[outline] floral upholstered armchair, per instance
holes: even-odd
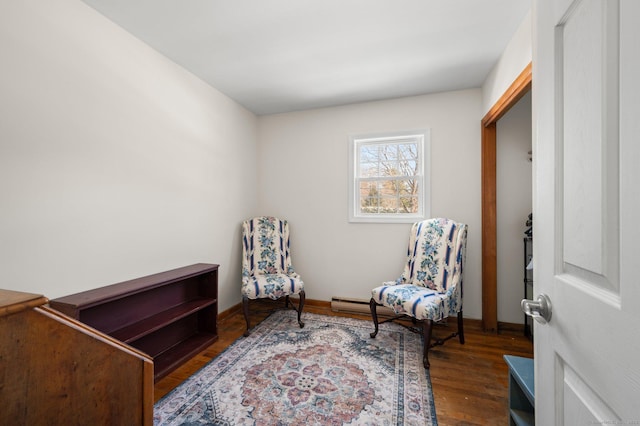
[[[243,308],[247,329],[244,335],[248,336],[250,332],[249,299],[267,298],[275,300],[285,297],[285,307],[289,308],[289,295],[299,295],[299,305],[296,310],[299,324],[301,328],[305,326],[301,319],[301,315],[305,300],[304,284],[299,275],[295,272],[291,262],[288,221],[273,217],[262,216],[244,221],[242,226],[243,234],[242,294],[243,300]]]
[[[451,338],[458,336],[460,343],[464,344],[463,318],[462,307],[463,294],[462,283],[468,225],[441,218],[437,218],[414,223],[411,229],[406,263],[402,275],[394,282],[386,282],[372,290],[370,305],[375,331],[370,335],[373,339],[378,332],[377,306],[385,306],[392,309],[397,316],[382,322],[411,317],[412,321],[421,323],[424,341],[423,362],[425,368],[429,368],[428,352],[431,347],[442,344]],[[450,316],[457,316],[458,331],[443,339],[437,339],[432,343],[432,327],[434,322],[442,321]]]

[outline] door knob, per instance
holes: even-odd
[[[526,315],[530,316],[538,322],[542,324],[545,324],[550,321],[552,314],[552,308],[550,300],[548,296],[544,294],[540,294],[536,301],[528,299],[523,299],[521,302],[521,309]]]

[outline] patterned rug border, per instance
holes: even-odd
[[[287,321],[291,323],[292,331],[304,331],[298,327],[295,311],[281,309],[273,312],[254,327],[250,336],[246,337],[242,336],[234,341],[218,355],[209,361],[178,386],[159,399],[154,405],[154,414],[157,407],[161,406],[185,388],[190,387],[199,377],[209,367],[235,351],[249,339],[259,339],[265,333],[271,330],[270,325],[275,326]],[[355,318],[311,313],[304,312],[302,318],[305,324],[316,323],[335,324],[345,326],[349,326],[373,329],[373,324],[369,321]],[[397,324],[391,323],[379,324],[378,340],[383,332],[401,333],[405,336],[414,336],[420,340],[419,363],[422,364],[421,356],[422,343],[420,335],[412,332]],[[425,379],[431,394],[429,402],[429,411],[431,415],[430,425],[438,426],[430,374],[428,369],[423,369]],[[154,425],[158,424],[154,416]]]

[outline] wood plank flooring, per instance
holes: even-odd
[[[465,320],[465,344],[461,345],[457,339],[453,339],[438,347],[432,349],[429,356],[431,364],[430,371],[438,423],[442,426],[455,425],[491,425],[508,424],[508,369],[502,357],[504,354],[531,357],[533,348],[531,341],[519,332],[507,331],[498,334],[486,333],[481,330],[479,321]],[[245,324],[242,312],[238,309],[219,319],[219,340],[208,348],[175,371],[155,384],[155,396],[156,401],[169,392],[223,351],[245,332]],[[370,320],[370,316],[332,312],[328,302],[308,301],[304,311],[328,315],[338,315]],[[455,320],[448,325],[434,327],[435,336],[445,335],[455,330]],[[252,314],[252,325],[264,319],[269,313],[263,312]]]

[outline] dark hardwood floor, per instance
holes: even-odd
[[[508,402],[508,369],[502,357],[504,354],[531,357],[533,348],[530,340],[522,335],[522,332],[505,331],[498,334],[486,333],[481,330],[479,321],[465,320],[465,344],[461,345],[457,339],[453,339],[438,347],[431,349],[429,357],[431,363],[430,372],[438,422],[440,426],[455,425],[495,425],[508,424],[507,406]],[[245,329],[244,318],[239,308],[231,312],[224,312],[219,319],[219,340],[204,351],[155,384],[155,400],[158,400],[223,351],[238,338],[242,336]],[[370,320],[370,316],[366,315],[337,313],[331,311],[329,302],[308,301],[303,311],[329,315],[338,315]],[[434,327],[435,336],[448,334],[455,329],[455,320],[448,325]],[[252,313],[252,325],[264,319],[269,313]]]

